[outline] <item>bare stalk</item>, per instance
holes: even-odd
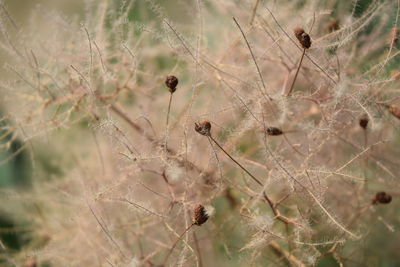
[[[236,164],[244,171],[258,184],[263,187],[263,185],[259,179],[258,179],[252,174],[243,166],[228,153],[211,135],[208,135],[208,136],[224,153]],[[267,201],[273,212],[276,217],[277,215],[277,218],[285,223],[288,223],[288,220],[282,217],[274,204],[270,198],[266,195],[265,191],[263,191],[263,196],[266,201]]]
[[[184,231],[178,238],[173,245],[166,256],[165,257],[163,261],[163,266],[167,265],[166,264],[168,259],[172,253],[174,249],[178,243],[182,238],[185,234],[186,233],[190,230],[193,225],[195,225],[195,223],[193,223],[188,227],[187,227]]]
[[[252,57],[254,63],[256,67],[263,86],[264,91],[261,91],[261,92],[264,97],[267,96],[270,101],[273,100],[266,92],[266,86],[259,67],[254,54],[249,43],[245,34],[240,25],[234,17],[233,18],[233,19],[240,31],[244,39]]]
[[[166,130],[165,143],[165,149],[167,149],[168,134],[169,128],[168,129],[169,125],[169,118],[171,106],[173,94],[171,91],[170,95],[168,107],[166,122],[166,128],[165,132]]]
[[[304,48],[302,53],[300,61],[297,69],[296,72],[295,76],[293,80],[290,88],[287,94],[287,96],[289,96],[293,90],[294,86],[296,80],[300,69],[306,52],[306,49]]]

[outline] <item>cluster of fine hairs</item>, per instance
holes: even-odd
[[[30,17],[20,16],[5,1],[0,1],[0,56],[3,62],[0,78],[0,100],[1,166],[13,166],[22,156],[26,159],[19,168],[29,172],[30,181],[26,186],[0,187],[0,266],[15,266],[314,266],[327,263],[342,266],[394,266],[398,264],[399,226],[398,208],[400,148],[400,81],[399,0],[379,0],[331,1],[320,0],[170,1],[87,1],[73,1],[80,14],[38,5],[29,10]]]

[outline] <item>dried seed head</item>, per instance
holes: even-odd
[[[380,192],[376,193],[375,197],[372,202],[374,204],[378,204],[378,203],[382,204],[386,204],[390,203],[392,199],[391,195],[390,195],[385,192]]]
[[[387,108],[389,108],[389,112],[397,118],[400,119],[400,108],[397,107],[393,105],[391,105]]]
[[[276,127],[268,127],[266,130],[266,132],[268,135],[273,136],[282,135],[283,133],[283,131]]]
[[[302,28],[298,27],[294,29],[294,33],[296,37],[302,46],[303,48],[307,49],[311,47],[311,39],[309,35]]]
[[[171,76],[167,76],[165,82],[166,85],[171,93],[174,93],[176,90],[176,86],[178,85],[178,81],[177,77],[176,77],[172,75]]]
[[[361,128],[362,127],[364,129],[366,129],[369,122],[369,119],[367,114],[365,114],[361,116],[359,120],[359,124]]]
[[[339,20],[337,19],[333,19],[333,20],[329,22],[328,27],[327,27],[329,32],[333,32],[339,30],[340,26],[339,28]]]
[[[199,226],[203,224],[208,220],[209,216],[208,217],[205,207],[200,204],[194,208],[194,212],[193,221],[194,224]]]
[[[195,124],[195,131],[202,135],[209,136],[211,135],[211,123],[208,121],[202,121],[204,122],[196,123]]]
[[[400,43],[400,31],[399,27],[393,27],[391,31],[390,36],[389,45],[396,45]]]

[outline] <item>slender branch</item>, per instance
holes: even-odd
[[[222,150],[222,151],[244,171],[258,184],[261,186],[263,186],[263,184],[253,175],[244,167],[229,154],[211,135],[210,134],[209,138]]]
[[[306,49],[304,48],[302,53],[300,61],[297,69],[296,72],[295,76],[293,80],[290,88],[287,94],[287,96],[289,96],[293,90],[294,86],[296,80],[300,69],[306,52]]]
[[[266,92],[266,86],[263,78],[259,67],[255,58],[255,56],[252,50],[245,34],[240,25],[235,18],[234,16],[233,19],[240,31],[244,39],[249,50],[253,60],[256,67],[262,83],[264,89],[264,93],[262,90],[261,92],[263,96],[267,96],[269,100],[273,100],[272,99]]]
[[[260,2],[260,0],[256,0],[255,4],[253,8],[252,15],[250,21],[250,25],[253,25],[254,20],[258,6]]]
[[[165,266],[169,257],[172,253],[174,249],[178,243],[182,238],[185,234],[186,233],[190,230],[193,225],[196,225],[193,223],[187,228],[186,228],[184,232],[180,235],[171,248],[168,253],[165,257],[163,261],[163,266]]]
[[[224,153],[235,163],[244,171],[258,184],[263,187],[263,185],[259,179],[258,179],[252,174],[243,166],[230,155],[211,135],[208,135],[208,136]],[[279,211],[277,209],[275,205],[265,192],[266,191],[263,191],[263,195],[264,199],[268,202],[268,204],[271,208],[274,214],[278,219],[286,224],[289,223],[289,220],[281,215]]]
[[[168,107],[166,122],[166,128],[165,133],[166,131],[165,135],[166,133],[165,140],[165,149],[169,149],[167,147],[168,134],[169,118],[171,106],[172,101],[173,93],[170,93],[170,95]]]

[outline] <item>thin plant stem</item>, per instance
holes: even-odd
[[[239,29],[244,39],[252,57],[254,63],[256,67],[263,86],[264,91],[261,91],[261,92],[264,97],[267,96],[270,101],[272,101],[272,99],[266,92],[266,86],[259,67],[254,54],[249,43],[245,34],[240,25],[235,18],[234,16],[233,19],[235,23]]]
[[[253,175],[244,167],[229,154],[211,135],[210,134],[209,138],[225,153],[234,163],[235,163],[244,171],[258,184],[261,186],[263,186],[263,184]]]
[[[199,267],[203,267],[202,259],[201,254],[201,252],[198,240],[196,234],[195,230],[193,233],[193,237],[195,242],[195,246],[198,254],[198,261]]]
[[[300,61],[297,69],[296,72],[295,76],[293,80],[290,88],[287,94],[287,96],[289,96],[293,90],[294,86],[296,80],[300,69],[306,52],[306,49],[304,48],[302,53]]]
[[[165,149],[167,149],[167,142],[168,136],[169,118],[171,106],[172,101],[173,93],[170,93],[170,95],[168,107],[166,122],[166,128],[165,133],[166,131],[165,138]]]
[[[263,185],[259,179],[258,179],[252,174],[243,166],[230,155],[211,135],[208,135],[208,136],[224,153],[235,163],[244,171],[258,184],[263,187]],[[268,203],[272,210],[275,216],[279,217],[278,218],[286,223],[286,219],[283,219],[278,211],[275,206],[271,199],[266,195],[265,191],[263,191],[263,196]]]
[[[172,253],[174,249],[178,243],[182,238],[185,234],[186,233],[189,231],[194,224],[193,222],[189,227],[186,228],[184,232],[180,235],[171,248],[168,253],[165,257],[163,261],[163,266],[165,266],[167,262],[168,259]]]
[[[260,0],[256,0],[255,4],[253,8],[251,17],[250,21],[250,25],[253,25],[254,20],[258,6],[260,2]]]

